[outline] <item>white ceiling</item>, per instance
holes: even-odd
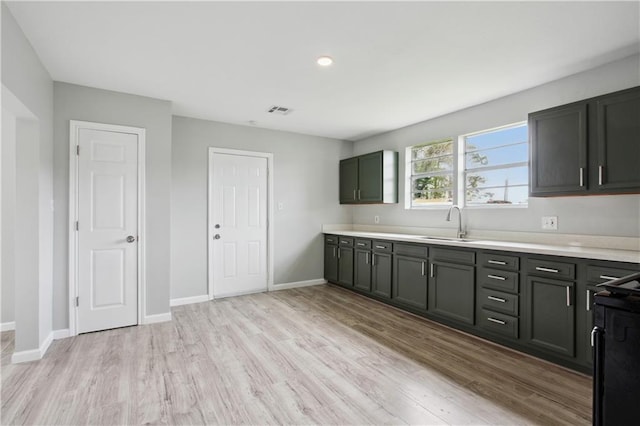
[[[639,2],[275,2],[8,2],[9,7],[54,80],[153,97],[172,101],[174,114],[245,125],[252,121],[259,127],[353,140],[388,131],[487,101],[631,55],[640,50]],[[274,104],[294,109],[286,116],[267,114],[266,110]],[[314,62],[319,55],[331,55],[335,61],[333,67],[321,68]]]

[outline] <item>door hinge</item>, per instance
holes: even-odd
[[[79,305],[79,297],[76,297],[75,300],[75,306],[78,307]]]
[[[80,148],[78,144],[76,147],[77,148],[76,151],[76,155],[80,156],[79,155],[80,151]]]
[[[76,221],[75,223],[75,227],[76,231],[79,231],[79,221]]]

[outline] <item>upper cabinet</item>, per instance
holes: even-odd
[[[398,203],[398,181],[397,177],[398,163],[398,152],[384,150],[346,159],[340,161],[340,204],[361,204]]]
[[[529,115],[529,124],[531,152],[530,196],[582,195],[640,192],[640,87],[630,89],[534,113]]]

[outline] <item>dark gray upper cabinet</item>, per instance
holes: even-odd
[[[612,190],[637,190],[640,186],[640,90],[634,90],[604,97],[597,101],[597,155],[594,169],[597,173],[597,188],[602,192],[608,192]]]
[[[588,195],[595,194],[633,193],[640,192],[640,168],[638,164],[640,157],[640,87],[633,88],[542,111],[531,113],[529,117],[530,147],[530,196]]]
[[[398,203],[397,176],[398,153],[391,151],[379,151],[340,161],[340,204],[360,204]]]
[[[587,103],[578,103],[530,114],[529,119],[531,169],[530,174],[530,192],[532,196],[542,195],[583,192],[587,190],[586,182],[587,174]]]

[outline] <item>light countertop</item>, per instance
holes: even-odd
[[[410,234],[334,229],[336,230],[323,230],[327,234],[372,239],[387,240],[464,248],[482,249],[558,256],[589,259],[636,263],[640,263],[640,251],[617,249],[554,244],[488,240],[471,238],[464,241],[432,239],[426,239],[424,235],[414,235]]]

